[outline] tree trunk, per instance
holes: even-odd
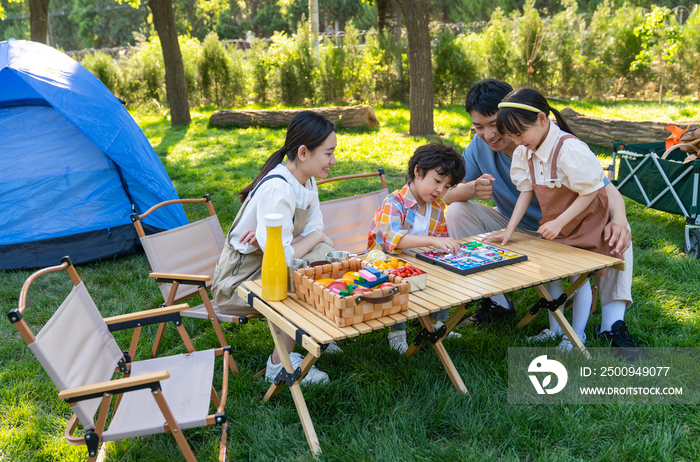
[[[411,114],[409,134],[415,136],[433,134],[433,112],[434,100],[433,77],[430,42],[428,0],[396,0],[402,10],[406,24],[408,40],[408,53],[410,85],[409,90],[409,105]]]
[[[48,9],[50,0],[29,0],[30,16],[30,35],[31,41],[47,44],[48,16]]]
[[[309,19],[310,23],[311,43],[312,49],[316,57],[318,58],[320,54],[319,45],[319,21],[318,0],[309,0]]]
[[[148,5],[153,15],[153,22],[161,43],[165,67],[166,90],[171,116],[171,125],[175,126],[182,125],[189,125],[191,120],[189,110],[186,84],[183,60],[179,46],[175,25],[172,1],[166,0],[148,0]]]
[[[195,28],[195,23],[196,19],[195,14],[195,6],[196,0],[188,0],[187,5],[187,11],[189,22],[189,36],[192,37],[192,34]]]
[[[396,43],[400,43],[401,35],[401,9],[395,0],[376,0],[378,15],[378,30],[380,33],[386,30],[388,30]]]
[[[613,141],[623,141],[629,143],[662,142],[672,133],[663,127],[669,125],[676,125],[684,128],[690,125],[695,126],[700,125],[700,121],[664,122],[635,122],[613,119],[600,119],[581,115],[572,109],[568,107],[563,109],[561,113],[577,136],[584,142],[608,147],[612,146]]]
[[[306,109],[296,110],[218,110],[213,113],[209,121],[210,125],[222,127],[233,126],[244,128],[252,126],[279,127],[287,127],[296,113]],[[374,126],[379,126],[379,122],[372,107],[367,105],[357,105],[359,106],[310,108],[312,110],[328,118],[344,128],[352,128]]]

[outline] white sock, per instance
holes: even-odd
[[[546,289],[550,295],[553,300],[555,300],[564,293],[563,288],[562,280],[551,281],[545,284]],[[550,326],[550,330],[557,333],[563,333],[563,332],[560,326],[550,310],[547,310],[549,318]]]
[[[496,303],[498,305],[507,309],[511,309],[507,299],[506,298],[503,294],[498,294],[500,295],[495,295],[490,297],[492,301]]]
[[[581,340],[585,340],[585,328],[588,321],[592,299],[592,292],[590,282],[586,281],[576,293],[574,297],[573,306],[573,319],[572,326],[576,334]],[[572,285],[580,276],[572,276],[571,278]]]
[[[623,320],[626,308],[626,303],[623,301],[614,301],[610,303],[603,306],[601,310],[602,312],[601,332],[606,331],[611,331],[612,325],[619,320]]]

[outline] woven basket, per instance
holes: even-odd
[[[341,327],[349,326],[358,323],[408,310],[408,295],[410,291],[410,284],[397,276],[388,275],[387,281],[393,283],[392,287],[377,288],[370,292],[364,294],[344,297],[334,293],[314,281],[318,279],[329,278],[337,279],[349,271],[359,271],[367,265],[364,261],[357,259],[351,259],[340,262],[296,270],[293,275],[296,295]]]

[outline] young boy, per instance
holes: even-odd
[[[417,148],[410,160],[406,176],[407,184],[402,188],[388,195],[381,206],[375,213],[369,229],[368,250],[379,249],[389,253],[398,253],[401,249],[425,246],[448,249],[452,252],[459,252],[459,244],[449,236],[445,220],[445,204],[442,198],[449,189],[459,183],[465,177],[465,164],[461,155],[450,146],[438,144],[429,144]],[[391,327],[388,337],[390,347],[402,355],[408,350],[404,322]],[[435,314],[435,328],[439,329],[449,316],[449,308]],[[460,334],[450,333],[447,338],[459,338]]]

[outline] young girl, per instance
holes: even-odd
[[[239,193],[242,205],[227,235],[225,246],[216,268],[212,286],[212,294],[222,313],[240,315],[249,314],[256,311],[237,295],[237,288],[244,281],[259,279],[261,275],[262,259],[266,241],[266,230],[264,215],[274,213],[283,214],[282,239],[286,258],[299,258],[311,261],[324,260],[327,252],[334,250],[332,241],[324,234],[317,187],[314,178],[326,178],[335,162],[336,135],[334,123],[319,114],[309,111],[303,111],[295,115],[288,128],[284,146],[269,157],[256,179]],[[276,348],[267,361],[266,379],[271,382],[283,368]],[[301,384],[328,382],[328,375],[313,366]],[[292,353],[295,340],[283,333],[293,366],[297,368],[303,359],[299,353]],[[340,352],[339,348],[334,345],[325,352]]]
[[[520,88],[508,94],[500,104],[497,119],[497,128],[501,133],[508,134],[518,146],[514,152],[511,168],[511,178],[520,193],[506,230],[483,240],[501,239],[503,246],[507,243],[535,194],[537,196],[543,215],[538,232],[543,238],[609,256],[609,247],[603,237],[603,230],[609,219],[607,195],[604,188],[604,172],[595,155],[586,144],[576,138],[566,122],[558,111],[550,107],[545,97],[535,90],[528,88]],[[590,284],[584,284],[578,291],[574,299],[572,327],[583,343],[586,338],[585,331],[592,299]],[[528,340],[542,341],[562,335],[562,330],[550,312],[550,328]],[[562,280],[547,283],[547,289],[554,299],[563,293]],[[567,351],[573,347],[565,336],[558,348]],[[554,114],[558,125],[553,124],[547,115]],[[571,277],[572,283],[578,277]]]

